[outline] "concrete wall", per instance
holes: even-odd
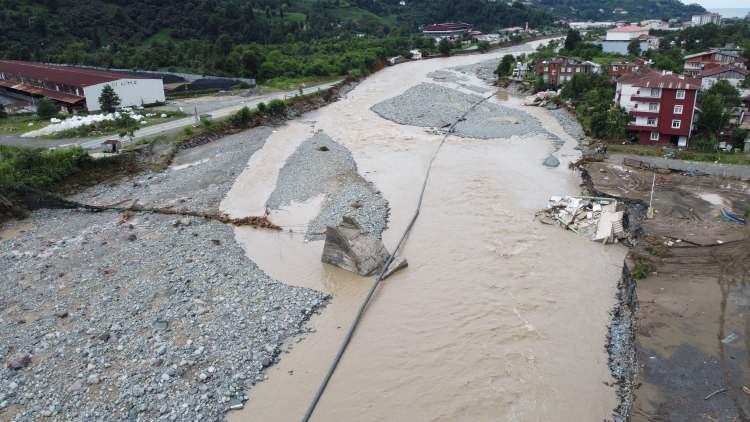
[[[165,97],[163,83],[161,79],[121,79],[116,81],[94,85],[84,88],[84,93],[87,109],[91,112],[100,111],[99,98],[103,89],[106,85],[110,85],[115,91],[120,98],[121,102],[120,107],[141,106],[139,105],[165,101]]]

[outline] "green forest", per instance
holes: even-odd
[[[319,77],[366,73],[390,55],[404,54],[412,47],[426,47],[418,35],[418,29],[422,24],[449,21],[465,21],[486,32],[503,27],[529,25],[536,28],[552,25],[556,17],[547,12],[548,5],[541,0],[538,5],[480,0],[407,0],[403,6],[399,0],[54,0],[0,0],[0,58],[139,69],[185,71],[199,73],[251,77],[261,80],[289,77]],[[676,1],[650,0],[642,3],[668,9],[672,15],[686,15],[687,9]],[[592,3],[578,8],[600,8]]]
[[[668,20],[672,18],[689,19],[691,15],[705,12],[704,8],[696,4],[686,5],[679,0],[652,0],[648,1],[638,0],[535,0],[536,4],[544,8],[548,13],[573,19],[586,20],[632,20],[655,19]]]
[[[537,9],[530,9],[521,4],[491,3],[475,0],[410,0],[405,7],[395,0],[180,0],[0,0],[0,58],[75,64],[84,64],[118,68],[156,69],[209,73],[266,79],[281,76],[326,76],[363,72],[389,55],[402,54],[417,43],[418,27],[426,23],[451,20],[468,21],[480,29],[493,30],[499,27],[529,24],[535,26],[551,24],[552,17]]]

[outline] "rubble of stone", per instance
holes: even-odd
[[[452,132],[458,137],[481,139],[497,139],[539,134],[547,134],[537,119],[524,112],[487,101],[483,102],[483,96],[467,94],[457,90],[430,83],[423,83],[407,90],[399,96],[382,101],[370,108],[382,117],[400,124],[420,127],[440,129],[445,131],[458,121]],[[469,115],[463,115],[470,110]]]
[[[591,240],[606,243],[616,243],[628,237],[623,225],[624,213],[622,204],[613,199],[605,198],[562,196],[554,196],[549,199],[547,207],[535,215],[542,223],[561,226]]]
[[[265,378],[264,369],[278,360],[290,337],[310,332],[305,323],[327,300],[326,293],[290,286],[272,279],[248,258],[235,239],[234,227],[211,219],[189,216],[107,211],[95,213],[64,209],[35,210],[21,223],[30,226],[13,239],[0,240],[0,420],[27,421],[223,421],[226,410],[241,408],[251,387]],[[215,213],[236,175],[244,169],[253,153],[262,146],[272,129],[260,126],[178,154],[172,167],[161,171],[140,173],[114,182],[100,184],[76,195],[73,199],[92,204],[113,204],[125,200],[138,200],[144,207],[174,206]]]
[[[382,270],[389,254],[381,240],[364,232],[355,219],[349,216],[345,216],[341,224],[337,226],[331,226],[327,227],[325,242],[322,257],[322,262],[340,267],[346,270],[357,273],[362,276],[374,276]]]
[[[318,215],[307,225],[306,240],[323,240],[327,226],[337,226],[345,215],[352,217],[367,233],[379,238],[387,225],[389,208],[386,200],[373,184],[365,179],[358,173],[357,166],[350,151],[324,133],[318,133],[300,144],[297,150],[289,157],[279,173],[275,189],[266,204],[271,210],[282,208],[294,202],[305,202],[323,193],[325,198]]]

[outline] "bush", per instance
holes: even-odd
[[[279,117],[285,115],[287,109],[287,105],[285,101],[277,99],[273,99],[268,105],[268,111],[271,115]]]
[[[258,111],[262,113],[266,112],[267,110],[267,106],[264,102],[260,102],[257,106]]]
[[[248,107],[244,107],[236,113],[230,119],[233,126],[240,127],[247,127],[250,122],[252,118],[252,113]]]
[[[40,118],[44,119],[48,119],[53,117],[58,114],[59,110],[56,104],[46,98],[42,98],[37,101],[37,114]]]
[[[26,190],[49,190],[53,184],[80,171],[93,163],[93,161],[86,151],[79,147],[65,148],[53,150],[5,146],[0,145],[0,195],[8,197],[12,197]]]

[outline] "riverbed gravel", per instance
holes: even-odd
[[[266,205],[271,209],[278,209],[289,205],[293,202],[305,202],[319,195],[325,195],[319,214],[306,226],[306,240],[322,240],[327,226],[337,226],[346,215],[352,216],[360,225],[365,232],[379,238],[387,225],[388,217],[388,203],[372,183],[367,181],[358,173],[356,164],[349,150],[325,134],[321,132],[304,141],[288,159],[280,171],[276,186]]]
[[[381,102],[372,107],[372,110],[382,117],[400,124],[432,128],[445,129],[460,118],[476,104],[482,101],[484,97],[468,94],[435,84],[424,83],[409,89],[399,96]],[[462,137],[484,139],[493,139],[546,133],[538,120],[524,112],[488,102],[484,102],[474,108],[455,128],[455,135]]]
[[[146,421],[223,420],[228,409],[242,407],[251,386],[264,378],[263,369],[277,361],[280,353],[292,343],[285,340],[309,332],[305,323],[329,298],[322,292],[289,286],[271,279],[250,260],[235,240],[234,227],[201,218],[140,213],[88,212],[73,210],[37,210],[19,225],[26,230],[11,239],[0,241],[0,405],[0,420],[27,421],[45,420],[74,421]],[[146,173],[82,193],[76,198],[114,202],[134,195],[146,203],[160,204],[187,197],[181,205],[201,211],[218,207],[218,202],[256,149],[260,147],[270,131],[266,128],[245,132],[178,154],[176,163],[202,163],[158,173]]]
[[[243,171],[251,155],[261,148],[272,131],[272,127],[263,126],[228,136],[202,146],[181,151],[175,158],[170,166],[162,171],[141,173],[116,182],[99,184],[71,198],[84,203],[103,205],[110,204],[127,199],[137,200],[140,205],[151,207],[174,206],[180,208],[184,207],[199,211],[218,211],[220,203],[238,175]]]

